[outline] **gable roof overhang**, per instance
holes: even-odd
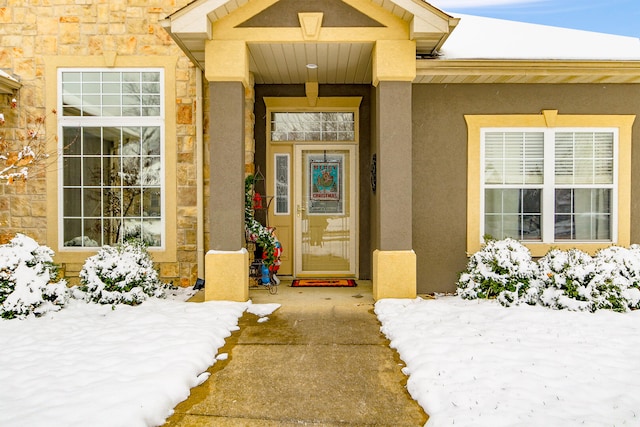
[[[299,26],[287,28],[244,28],[241,24],[274,4],[279,0],[196,0],[160,22],[165,29],[196,66],[205,71],[205,45],[208,40],[236,39],[246,41],[249,54],[250,69],[257,83],[291,84],[307,82],[309,73],[306,64],[318,65],[314,78],[320,83],[366,84],[372,82],[372,54],[376,41],[380,39],[411,40],[415,42],[417,55],[432,56],[439,50],[457,24],[457,19],[421,0],[341,0],[347,5],[381,23],[378,27],[363,28],[322,26],[318,39],[306,40]]]
[[[10,75],[0,70],[0,94],[12,94],[13,92],[21,87],[21,83]]]

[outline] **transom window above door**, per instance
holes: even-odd
[[[355,114],[352,112],[273,112],[271,115],[271,142],[299,141],[355,141],[356,137],[355,128]]]

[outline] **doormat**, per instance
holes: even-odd
[[[350,279],[299,279],[292,282],[292,287],[357,287],[355,280]]]

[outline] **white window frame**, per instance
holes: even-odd
[[[529,244],[553,244],[605,243],[616,244],[618,233],[618,200],[619,178],[619,129],[610,127],[482,127],[480,131],[480,187],[480,235],[482,240],[485,233],[485,188],[512,188],[516,189],[531,188],[542,188],[541,213],[541,240],[523,241]],[[485,185],[485,135],[489,132],[540,132],[544,134],[544,184],[533,184],[528,186],[520,185]],[[555,183],[555,135],[559,132],[611,132],[613,136],[613,184],[592,184],[584,185],[576,184],[568,185]],[[612,189],[611,206],[611,239],[605,240],[555,240],[555,192],[556,188],[608,188]]]
[[[271,143],[303,142],[312,143],[324,143],[328,144],[337,143],[347,143],[357,141],[357,134],[356,125],[358,117],[356,111],[334,109],[328,108],[323,110],[299,111],[271,111],[269,115],[269,139]],[[341,114],[351,115],[351,120],[347,121],[327,121],[325,119],[327,114]],[[318,115],[321,119],[317,121],[308,120],[303,119],[309,115]],[[324,124],[332,123],[336,125],[336,129],[328,130],[324,129]],[[321,129],[311,130],[307,127],[311,124],[317,125]],[[289,119],[294,117],[301,117],[303,120],[298,121],[296,130],[296,120],[290,121]],[[350,129],[337,129],[341,125],[350,125]],[[278,118],[286,118],[285,120],[278,121]],[[319,138],[312,137],[317,135]],[[277,129],[280,127],[284,129]]]
[[[58,247],[60,251],[79,252],[98,249],[100,247],[84,246],[65,246],[64,219],[64,184],[63,127],[75,127],[79,128],[88,127],[158,127],[160,131],[160,161],[161,165],[160,178],[160,224],[161,246],[151,246],[150,249],[165,251],[167,243],[166,221],[167,217],[166,205],[167,201],[165,173],[166,169],[166,156],[165,147],[166,143],[165,102],[166,81],[164,68],[158,67],[149,68],[145,67],[97,68],[87,67],[65,67],[57,69],[57,90],[56,95],[58,148],[60,155],[57,162],[59,172],[57,176],[59,189],[58,194]],[[66,72],[137,72],[141,73],[148,72],[157,72],[160,76],[160,115],[154,116],[63,116],[63,80],[62,75]],[[103,214],[100,218],[108,218]]]

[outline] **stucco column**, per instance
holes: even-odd
[[[246,46],[243,42],[217,42],[209,41],[206,46],[206,65],[205,76],[209,82],[210,121],[209,130],[210,154],[210,196],[209,200],[210,232],[210,250],[205,257],[205,300],[221,300],[244,301],[248,300],[248,277],[249,257],[244,245],[245,114],[245,86],[248,82],[248,64]]]
[[[412,162],[411,99],[411,82],[380,82],[376,89],[376,119],[377,185],[378,237],[378,250],[412,250]]]
[[[244,244],[244,184],[245,166],[244,115],[245,93],[243,84],[239,82],[214,82],[209,84],[210,96],[210,196],[210,248],[216,250],[240,250]]]
[[[415,76],[415,44],[410,41],[381,41],[376,44],[373,61],[374,67],[373,71],[375,90],[375,116],[374,127],[376,160],[377,186],[375,199],[376,221],[376,249],[373,254],[373,295],[375,299],[388,298],[416,298],[416,257],[412,247],[412,81]]]

